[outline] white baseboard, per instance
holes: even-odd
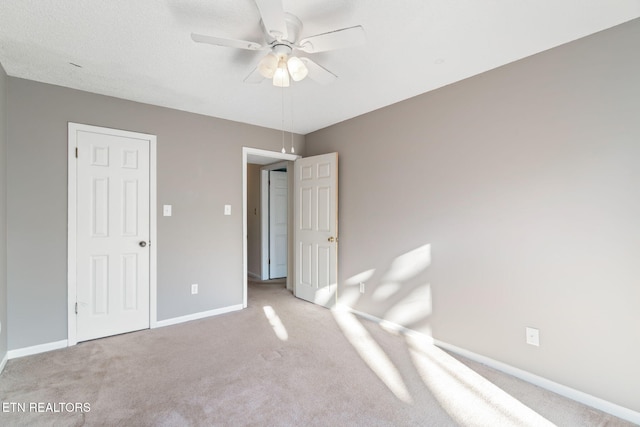
[[[152,328],[163,327],[173,325],[190,321],[218,315],[226,313],[243,309],[243,304],[239,304],[235,305],[212,310],[192,314],[169,319],[157,321]]]
[[[8,351],[0,367],[0,373],[7,360],[13,359],[45,352],[58,349],[65,348],[68,346],[68,340],[62,340],[60,341],[37,345]],[[189,321],[217,315],[243,309],[242,303],[238,305],[230,306],[212,310],[160,321],[155,322],[155,324],[151,325],[151,328],[162,327],[181,323]]]
[[[0,362],[0,375],[5,367],[8,360],[8,353],[5,353],[5,354],[1,361]]]
[[[488,366],[560,395],[610,414],[620,418],[640,425],[640,413],[605,400],[550,380],[501,362],[455,346],[438,340],[434,340],[434,344],[443,349]]]
[[[262,279],[261,275],[253,272],[248,271],[250,272],[246,273],[248,274],[248,276],[256,280],[262,280]]]
[[[27,347],[13,350],[9,350],[7,354],[8,359],[13,359],[36,354],[68,347],[68,340],[61,340],[54,342],[48,343]]]
[[[353,309],[345,306],[341,306],[337,309],[344,309],[354,314],[380,324],[384,329],[410,335],[423,337],[426,341],[446,350],[495,369],[557,394],[631,422],[640,425],[640,413],[605,400],[558,383],[504,363],[438,340],[419,332],[380,318]]]

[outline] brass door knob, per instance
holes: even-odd
[[[336,239],[332,236],[328,238],[328,242],[329,242],[333,243],[335,240]]]

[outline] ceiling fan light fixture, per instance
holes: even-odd
[[[258,70],[263,77],[268,78],[273,78],[276,71],[278,67],[279,63],[278,57],[272,53],[269,53],[261,59],[258,65]]]
[[[292,79],[297,82],[303,80],[308,74],[308,69],[300,58],[291,55],[287,62],[287,67]]]
[[[286,62],[284,58],[279,58],[278,65],[273,76],[273,85],[280,87],[289,87],[290,81],[289,73],[287,69]]]

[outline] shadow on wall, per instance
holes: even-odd
[[[425,244],[396,257],[385,271],[378,273],[379,279],[375,280],[376,268],[365,270],[346,279],[339,293],[338,306],[349,307],[363,306],[367,312],[372,312],[378,317],[385,321],[418,331],[431,336],[431,328],[429,320],[432,313],[432,290],[431,285],[428,281],[426,272],[431,264],[431,244]]]
[[[377,284],[373,279],[377,272],[375,268],[363,271],[347,279],[339,289],[335,283],[328,287],[328,291],[321,290],[315,296],[314,302],[325,307],[347,307],[352,308],[358,305],[363,305],[367,313],[372,312],[378,317],[387,322],[399,325],[431,335],[429,320],[432,310],[431,285],[426,281],[425,274],[431,263],[431,244],[421,246],[395,258],[387,270],[381,276]],[[367,293],[363,292],[366,285]],[[337,302],[334,304],[337,294]]]
[[[418,404],[403,378],[418,376],[451,418],[462,425],[489,425],[554,426],[552,423],[480,375],[433,344],[429,322],[432,312],[432,290],[424,274],[431,264],[431,244],[425,244],[395,258],[388,268],[380,277],[379,283],[371,293],[370,302],[379,310],[384,307],[381,326],[391,332],[398,332],[398,325],[413,330],[420,326],[421,332],[405,331],[404,337],[406,348],[412,362],[411,372],[402,372],[398,366],[407,366],[396,364],[367,330],[360,318],[350,311],[366,294],[360,292],[362,285],[374,277],[376,269],[363,271],[347,279],[338,300],[338,305],[332,312],[335,320],[345,336],[364,362],[397,399],[409,405]]]

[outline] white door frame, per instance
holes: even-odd
[[[81,130],[108,133],[117,136],[148,139],[150,144],[149,149],[150,163],[149,175],[150,207],[149,212],[150,220],[149,225],[150,229],[149,246],[150,255],[149,264],[149,278],[150,282],[149,303],[150,328],[157,327],[157,221],[156,212],[157,208],[156,197],[156,148],[157,137],[153,135],[69,122],[68,127],[68,235],[67,240],[68,264],[67,268],[68,294],[68,333],[67,346],[77,345],[76,323],[77,319],[75,311],[77,284],[76,272],[77,206],[77,163],[76,158],[77,132]]]
[[[269,257],[270,253],[269,240],[269,220],[270,216],[269,205],[269,171],[285,168],[289,173],[287,161],[267,165],[261,168],[260,175],[261,196],[260,200],[261,214],[260,222],[261,226],[261,280],[268,280],[270,275],[269,268]]]
[[[294,161],[301,156],[293,154],[282,153],[247,147],[243,147],[242,152],[242,168],[243,194],[242,198],[243,202],[243,232],[242,236],[243,254],[243,308],[247,307],[248,266],[247,253],[247,241],[248,237],[247,232],[247,163],[253,163],[264,164],[276,162],[279,160]],[[252,159],[259,159],[260,162],[255,161]]]

